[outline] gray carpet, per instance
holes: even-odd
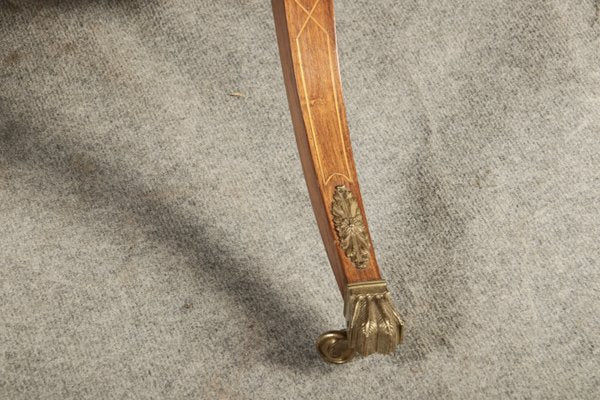
[[[510,1],[506,0],[336,0],[341,65],[350,129],[368,217],[380,263],[406,325],[405,343],[393,357],[373,356],[341,367],[323,364],[314,350],[314,340],[324,330],[343,327],[342,304],[317,231],[297,155],[280,68],[269,1],[0,1],[0,399],[597,399],[600,395],[600,5],[591,0]]]

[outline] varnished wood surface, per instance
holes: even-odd
[[[312,204],[326,251],[340,290],[344,293],[347,284],[381,279],[372,244],[368,266],[363,269],[356,268],[340,248],[331,213],[331,208],[335,186],[344,185],[350,189],[358,201],[370,241],[370,237],[354,164],[342,93],[336,41],[333,0],[272,0],[283,73],[298,148]]]

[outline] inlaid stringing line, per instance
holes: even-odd
[[[344,138],[338,99],[336,91],[336,83],[331,53],[332,53],[330,36],[327,31],[312,15],[321,0],[317,0],[310,11],[309,11],[296,0],[293,1],[308,15],[297,35],[295,41],[296,41],[297,53],[299,62],[303,88],[306,100],[306,104],[311,132],[316,151],[316,155],[321,172],[322,181],[326,184],[335,176],[340,175],[352,183],[352,179],[348,176],[350,171],[348,159],[346,151],[346,146]],[[342,148],[347,175],[337,172],[331,174],[325,179],[319,147],[316,140],[316,132],[314,125],[310,101],[308,97],[308,93],[302,60],[299,38],[310,20],[312,20],[325,34],[327,38],[328,54],[329,67],[333,89],[333,94],[340,138],[343,145]]]

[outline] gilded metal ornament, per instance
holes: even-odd
[[[347,323],[347,331],[330,331],[320,336],[317,343],[317,347],[321,355],[326,361],[338,364],[350,361],[356,353],[365,356],[375,353],[388,354],[394,351],[402,339],[402,327],[403,323],[393,305],[390,294],[384,281],[371,281],[349,284],[345,298],[344,311]]]
[[[350,190],[345,185],[336,186],[333,198],[332,209],[333,222],[337,233],[341,248],[357,269],[367,268],[370,255],[370,242],[366,230],[362,213],[357,200]]]

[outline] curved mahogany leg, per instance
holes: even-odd
[[[285,84],[300,156],[312,204],[327,254],[344,301],[344,311],[347,323],[347,331],[334,331],[323,334],[317,344],[319,351],[328,362],[345,363],[357,353],[364,355],[393,352],[402,339],[402,321],[394,309],[389,293],[379,271],[369,233],[353,159],[342,95],[337,53],[333,5],[333,0],[273,0],[272,2]]]

